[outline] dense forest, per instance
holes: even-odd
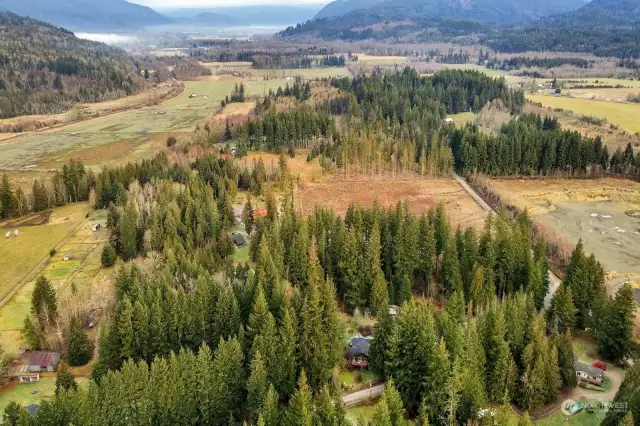
[[[484,134],[476,125],[468,125],[463,128],[454,130],[449,136],[449,143],[454,153],[457,168],[468,174],[479,172],[495,176],[519,174],[524,175],[551,175],[558,172],[570,175],[598,175],[605,171],[636,176],[640,173],[640,153],[634,155],[633,148],[629,142],[624,151],[619,147],[611,156],[607,147],[599,137],[594,138],[586,137],[576,131],[562,130],[557,120],[536,115],[522,115],[502,127],[497,135]]]
[[[499,69],[507,71],[515,70],[519,70],[523,68],[533,68],[533,67],[546,69],[560,67],[566,65],[585,69],[592,68],[594,62],[581,58],[533,58],[521,56],[517,56],[511,58],[500,60],[496,58],[491,59],[485,62],[486,68]]]
[[[78,39],[70,32],[39,21],[7,13],[0,13],[0,119],[22,115],[60,113],[74,103],[103,101],[136,93],[144,87],[145,81],[136,63],[124,51],[99,43]]]

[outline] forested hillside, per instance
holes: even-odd
[[[510,29],[490,34],[487,40],[489,45],[496,50],[505,52],[544,51],[568,51],[593,53],[599,56],[640,57],[640,0],[595,0],[576,11],[565,13],[549,19],[541,20],[532,25],[522,28]]]
[[[453,24],[441,25],[443,21],[459,20],[481,22],[504,22],[509,23],[526,21],[579,8],[585,3],[581,0],[567,0],[556,2],[547,0],[539,2],[495,0],[477,0],[462,2],[451,0],[389,0],[365,7],[359,4],[355,8],[344,15],[332,14],[296,27],[291,27],[283,32],[283,36],[314,35],[330,39],[340,38],[347,39],[358,39],[400,37],[421,31],[428,27],[437,27],[445,34],[450,34],[451,30],[446,28]],[[455,27],[467,25],[472,32],[477,32],[477,26],[469,23],[453,23]],[[347,6],[351,3],[347,1],[336,6]]]
[[[75,102],[93,102],[112,99],[135,93],[142,89],[145,83],[135,62],[124,51],[99,43],[79,39],[71,32],[33,19],[21,17],[10,13],[0,13],[0,118],[13,117],[23,115],[56,113],[64,111]]]

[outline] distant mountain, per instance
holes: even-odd
[[[594,0],[577,10],[561,14],[518,28],[503,29],[489,34],[485,42],[495,49],[504,52],[543,51],[563,51],[586,52],[601,56],[614,56],[622,58],[640,58],[640,0]]]
[[[148,26],[170,24],[171,20],[148,7],[120,0],[0,0],[0,11],[6,11],[44,21],[74,31],[86,31],[90,32],[101,31],[115,32],[136,29]]]
[[[231,17],[230,16],[212,12],[201,12],[190,18],[185,18],[175,19],[176,23],[185,24],[190,24],[202,26],[230,26],[239,25],[240,22],[236,19]]]
[[[317,19],[309,23],[303,24],[281,33],[286,36],[303,35],[329,36],[329,38],[382,38],[403,36],[412,28],[414,32],[444,20],[462,20],[489,23],[514,23],[530,21],[546,16],[577,9],[585,4],[585,0],[416,0],[386,0],[364,9],[355,9],[342,16]],[[363,0],[342,0],[335,7],[361,5]]]
[[[266,5],[264,6],[246,6],[230,7],[170,9],[161,11],[167,16],[173,18],[192,18],[200,14],[207,13],[213,13],[225,16],[234,20],[235,24],[240,25],[285,25],[300,22],[305,22],[313,18],[314,14],[318,11],[319,7],[311,6],[308,7],[296,6]]]
[[[137,92],[144,87],[145,83],[140,70],[131,56],[124,51],[104,44],[77,38],[73,33],[43,22],[9,13],[0,13],[0,48],[2,63],[0,70],[0,118],[13,117],[23,115],[59,113],[78,102],[93,102],[116,98]]]
[[[323,7],[315,16],[316,19],[335,17],[345,15],[353,10],[370,8],[380,3],[385,0],[336,0]]]

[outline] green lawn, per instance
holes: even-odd
[[[353,425],[357,424],[358,419],[362,418],[367,421],[371,420],[375,411],[376,405],[375,404],[371,405],[364,405],[360,406],[350,407],[346,409],[346,416],[347,420],[351,422]]]
[[[372,372],[368,370],[361,370],[363,371],[356,370],[351,371],[342,371],[339,375],[341,382],[348,386],[352,386],[360,383],[364,383],[369,381],[375,379],[376,375]],[[360,378],[358,381],[358,375]]]
[[[35,383],[25,384],[20,384],[12,382],[10,387],[0,388],[0,416],[4,411],[5,407],[12,401],[17,401],[20,405],[25,406],[32,404],[40,404],[43,399],[52,399],[55,394],[55,376],[49,377],[41,377],[39,381]],[[86,386],[88,379],[84,378],[75,378],[80,386]]]
[[[448,116],[448,118],[452,118],[454,122],[457,126],[463,126],[470,122],[475,122],[477,116],[478,115],[472,112],[465,112],[463,113],[453,114]]]
[[[250,245],[247,245],[241,248],[236,248],[232,256],[232,260],[237,263],[242,263],[249,262],[250,249]]]
[[[552,415],[546,418],[533,422],[538,426],[574,425],[577,426],[599,426],[606,414],[605,410],[598,409],[594,412],[590,413],[585,410],[571,416],[566,415],[560,410],[557,411]]]

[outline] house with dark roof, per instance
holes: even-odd
[[[578,382],[585,382],[599,386],[602,386],[604,382],[604,373],[601,369],[585,363],[576,360],[575,365],[576,375]]]
[[[238,247],[243,247],[247,245],[247,241],[243,234],[239,232],[233,232],[232,235],[232,239],[234,244]]]
[[[367,337],[355,336],[350,339],[348,346],[346,349],[346,357],[349,364],[353,367],[368,368],[369,350],[373,337]]]

